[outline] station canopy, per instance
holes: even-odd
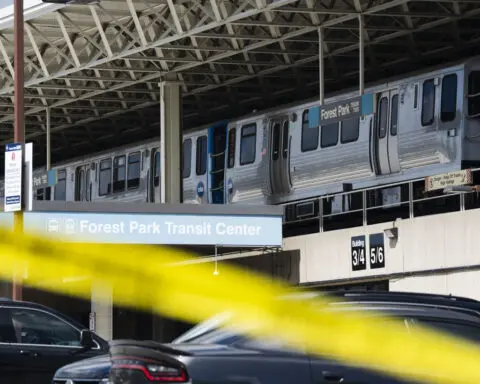
[[[25,0],[25,86],[26,139],[35,143],[37,157],[34,163],[42,165],[45,144],[46,108],[50,108],[51,117],[53,161],[156,136],[159,131],[159,80],[164,79],[180,82],[182,88],[184,127],[191,128],[206,123],[318,95],[318,27],[324,27],[325,77],[325,93],[358,85],[359,14],[363,14],[365,45],[365,81],[369,82],[475,54],[479,50],[480,32],[478,25],[480,2],[475,0],[102,0],[95,4],[62,6],[42,3],[38,0]],[[0,131],[2,143],[12,142],[13,131],[13,0],[0,11]]]

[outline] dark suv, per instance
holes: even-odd
[[[69,318],[47,307],[35,303],[14,301],[7,299],[0,299],[0,383],[37,384],[50,384],[57,369],[67,364],[90,357],[102,355],[108,352],[108,343],[88,330],[84,330],[82,326]]]
[[[55,375],[54,384],[106,383],[117,384],[144,384],[164,382],[189,383],[213,383],[312,384],[329,383],[360,384],[370,383],[389,384],[406,382],[358,367],[348,366],[332,360],[311,356],[298,350],[293,351],[277,340],[253,340],[226,327],[225,318],[221,315],[196,326],[169,344],[121,340],[111,342],[109,355],[72,364],[61,369]],[[361,309],[375,316],[391,316],[404,321],[406,331],[419,325],[432,327],[480,343],[480,301],[450,296],[387,292],[338,292],[332,294],[341,299],[331,305],[338,311]]]

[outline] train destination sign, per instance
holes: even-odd
[[[46,232],[52,235],[68,235],[67,240],[76,242],[147,244],[185,245],[261,246],[272,246],[277,247],[282,245],[282,216],[243,216],[178,214],[120,214],[64,212],[27,212],[25,216],[25,230]]]

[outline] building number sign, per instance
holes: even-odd
[[[365,236],[355,236],[357,237],[352,237],[351,242],[351,254],[352,270],[355,271],[362,270],[366,269],[366,245]]]
[[[370,248],[369,252],[370,260],[370,268],[372,269],[385,268],[385,258],[384,235],[382,232],[377,234],[371,234],[369,241]]]
[[[385,258],[384,235],[383,233],[378,233],[369,235],[369,248],[367,253],[366,240],[366,236],[356,236],[351,238],[351,259],[352,271],[367,270],[367,263],[371,269],[385,268]]]

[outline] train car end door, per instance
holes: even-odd
[[[269,119],[270,137],[270,166],[269,168],[271,189],[273,195],[283,195],[289,193],[291,189],[290,164],[290,153],[291,141],[289,131],[289,120],[288,116],[277,116]]]
[[[397,138],[398,128],[398,90],[389,90],[380,94],[377,106],[377,112],[375,118],[375,128],[372,134],[371,142],[374,148],[376,171],[377,175],[386,175],[398,172],[400,171],[400,167],[398,153],[398,142]]]

